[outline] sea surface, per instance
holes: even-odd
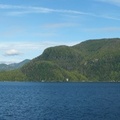
[[[28,82],[0,82],[0,120],[120,120],[120,83],[50,83]]]

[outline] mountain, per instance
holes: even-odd
[[[32,80],[43,81],[41,80],[48,81],[67,81],[65,80],[74,81],[119,81],[120,75],[120,39],[118,38],[114,38],[112,39],[106,39],[92,40],[88,40],[76,45],[70,47],[68,46],[61,46],[51,47],[44,50],[43,54],[39,56],[34,59],[29,63],[21,68],[21,71],[26,75],[28,79]]]
[[[28,59],[25,60],[19,63],[13,63],[8,65],[6,64],[0,64],[0,71],[5,71],[14,70],[20,68],[24,65],[28,63],[29,62],[31,61]]]
[[[116,82],[120,81],[120,39],[118,38],[113,38],[109,39],[105,39],[89,40],[85,41],[73,46],[64,46],[66,45],[52,47],[45,49],[43,53],[39,56],[35,58],[20,68],[16,70],[1,72],[0,73],[0,80],[12,80],[17,81],[15,80],[24,81],[34,81],[55,82],[63,82],[67,81],[74,82],[108,82],[106,81]]]
[[[67,46],[58,46],[56,47],[51,47],[46,49],[43,53],[43,54],[34,59],[28,64],[22,67],[22,71],[30,80],[34,80],[33,79],[38,81],[38,80],[42,81],[43,80],[48,82],[51,81],[68,81],[66,80],[73,81],[81,80],[82,81],[87,80],[87,79],[84,75],[80,74],[80,72],[76,70],[78,60],[81,60],[81,56],[79,52],[72,48]]]
[[[95,81],[120,81],[120,48],[120,40],[119,38],[115,38],[113,39],[107,39],[95,40],[91,40],[83,42],[80,44],[74,46],[75,49],[77,49],[82,52],[82,54],[84,58],[82,62],[80,62],[80,68],[78,70],[83,74],[90,80]]]

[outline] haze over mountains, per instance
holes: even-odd
[[[113,38],[111,39],[90,40],[88,40],[83,42],[79,44],[72,46],[63,46],[65,45],[59,46],[51,47],[44,50],[43,54],[35,58],[27,63],[27,64],[23,65],[20,69],[9,71],[0,72],[0,80],[8,80],[17,81],[15,80],[22,81],[36,81],[53,82],[60,81],[58,82],[69,81],[73,82],[78,81],[78,82],[89,81],[116,81],[120,81],[120,39],[118,38]]]
[[[0,71],[5,71],[14,70],[20,68],[31,60],[27,59],[23,61],[18,63],[6,64],[0,64]]]

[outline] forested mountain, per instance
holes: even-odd
[[[0,64],[0,71],[5,71],[14,70],[20,68],[24,65],[28,63],[30,60],[28,59],[25,60],[19,63],[14,63],[6,65],[8,64]]]
[[[43,54],[35,58],[18,70],[14,71],[9,71],[5,73],[0,73],[0,80],[6,80],[6,78],[3,78],[5,74],[9,74],[9,76],[13,76],[11,78],[13,81],[15,77],[17,81],[18,80],[19,80],[40,81],[45,81],[49,82],[58,81],[62,82],[63,81],[90,81],[120,81],[120,40],[119,38],[115,38],[113,39],[109,39],[89,40],[85,41],[73,46],[61,46],[51,47],[44,50]],[[15,76],[15,72],[17,73],[16,76]]]

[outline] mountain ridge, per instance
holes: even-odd
[[[28,63],[29,62],[31,61],[28,59],[26,59],[18,63],[4,64],[6,63],[0,64],[0,71],[5,71],[14,70],[20,68],[24,65]]]
[[[38,81],[43,82],[41,81],[48,82],[68,82],[66,81],[75,82],[116,82],[120,81],[120,53],[120,39],[118,38],[107,38],[109,39],[104,39],[90,40],[84,41],[76,45],[72,46],[61,45],[61,46],[50,47],[44,50],[44,52],[39,56],[35,58],[28,63],[23,66],[19,69],[14,71],[10,71],[11,73],[9,74],[12,80],[13,79],[19,80],[26,81],[24,80],[31,81]],[[5,81],[4,75],[7,73],[3,73],[1,74],[0,72],[0,80],[4,79]],[[15,77],[15,72],[16,72],[17,71],[16,75],[19,75]],[[8,73],[9,72],[8,70],[7,75]],[[21,78],[22,75],[22,80]]]
[[[63,73],[65,74],[57,72],[62,76],[62,79],[66,80],[66,78],[69,78],[70,81],[102,81],[118,81],[119,79],[119,72],[115,69],[119,69],[120,68],[115,66],[117,65],[120,57],[120,40],[119,38],[115,38],[113,39],[105,39],[93,40],[89,40],[82,42],[79,44],[72,46],[63,46],[65,45],[59,46],[51,47],[44,50],[43,54],[37,57],[30,62],[27,66],[23,66],[22,71],[24,73],[29,77],[29,74],[31,74],[30,70],[29,65],[33,63],[33,66],[30,67],[33,68],[38,69],[38,72],[39,76],[41,72],[42,74],[42,70],[39,69],[37,67],[38,62],[42,61],[51,62],[53,66],[55,64],[59,66],[59,68],[60,68],[64,69],[61,71],[66,71]],[[100,75],[101,73],[103,76],[102,78]],[[41,77],[42,79],[42,75],[38,77],[40,78]],[[49,79],[51,79],[51,76],[49,76]],[[46,69],[49,69],[49,67],[47,68],[46,66]],[[114,61],[117,61],[116,64]],[[69,73],[69,75],[67,74],[65,73]],[[72,75],[73,77],[69,76]],[[110,66],[114,65],[113,66],[113,67]],[[38,67],[41,68],[41,66]],[[41,65],[43,64],[42,62]]]

